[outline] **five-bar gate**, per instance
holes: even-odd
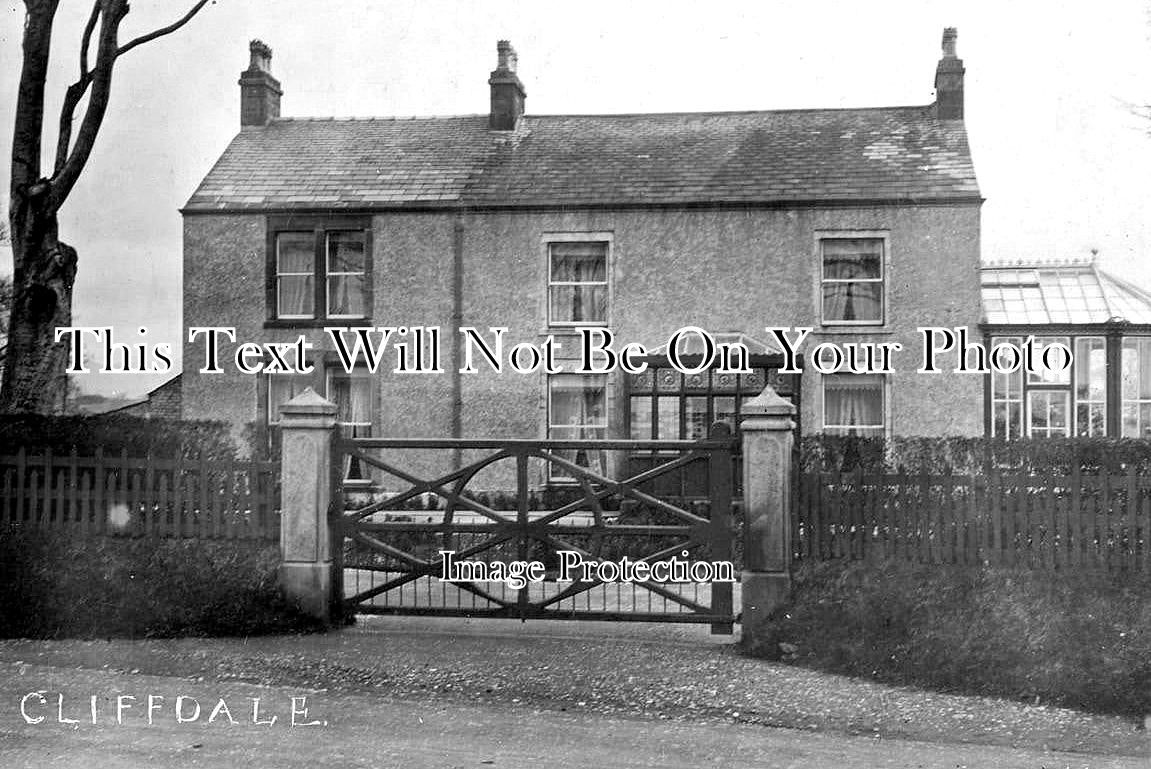
[[[723,565],[735,562],[735,531],[732,512],[732,459],[736,443],[726,424],[717,424],[706,441],[338,439],[333,459],[336,588],[346,613],[412,614],[543,619],[585,619],[709,623],[715,633],[730,633],[734,621],[733,586]],[[705,479],[706,497],[686,498],[667,493],[685,488],[684,475]],[[501,565],[516,562],[538,564],[530,580],[507,579]],[[362,490],[348,475],[370,476],[387,494]],[[468,568],[462,574],[445,574],[445,552]],[[562,567],[578,560],[590,565],[564,577]],[[649,578],[653,572],[659,576],[688,575],[684,582]],[[623,581],[620,564],[632,563],[631,581]]]

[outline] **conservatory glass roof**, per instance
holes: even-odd
[[[985,323],[997,325],[1099,324],[1111,321],[1124,321],[1134,324],[1151,324],[1151,294],[1103,271],[1091,260],[1034,265],[1012,264],[993,264],[982,267],[982,300]]]

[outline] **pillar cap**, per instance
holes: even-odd
[[[304,391],[280,407],[280,414],[284,417],[304,417],[327,416],[334,418],[337,413],[337,405],[316,393],[311,387],[307,387]]]
[[[778,395],[769,383],[761,393],[742,406],[741,413],[745,418],[768,417],[776,416],[789,417],[794,415],[796,411],[795,407],[792,403]]]

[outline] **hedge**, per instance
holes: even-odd
[[[762,641],[749,651],[756,656],[787,659],[799,665],[892,683],[962,693],[1010,697],[1139,718],[1151,712],[1151,574],[1090,572],[1039,572],[1001,567],[963,567],[896,563],[842,562],[807,564],[797,571],[792,598],[760,630]]]
[[[983,437],[897,437],[889,439],[823,435],[804,436],[799,442],[798,465],[803,472],[827,472],[859,470],[866,473],[954,474],[976,474],[996,470],[1005,472],[1070,473],[1077,466],[1084,473],[1126,473],[1133,468],[1138,475],[1151,475],[1151,441],[1140,439],[1102,438],[1036,438],[1007,440]]]
[[[243,635],[313,629],[315,625],[281,598],[277,584],[278,548],[275,544],[235,541],[87,538],[65,531],[28,530],[11,525],[0,530],[0,637],[164,637],[194,635]]]
[[[126,450],[129,456],[202,457],[208,459],[230,459],[236,456],[236,447],[226,423],[217,421],[150,419],[117,414],[94,416],[50,416],[21,414],[0,416],[0,446],[6,447],[5,453],[21,448],[39,454],[49,450],[57,454],[67,454],[74,450],[80,455],[91,456],[99,449],[106,455],[117,455]]]

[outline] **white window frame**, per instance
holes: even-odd
[[[1151,404],[1151,398],[1128,398],[1126,394],[1125,382],[1128,364],[1127,359],[1127,347],[1129,342],[1134,344],[1137,352],[1135,362],[1136,366],[1151,365],[1151,360],[1144,361],[1142,354],[1138,352],[1143,341],[1151,351],[1151,337],[1143,336],[1125,336],[1122,341],[1120,351],[1121,358],[1120,373],[1120,419],[1119,434],[1125,438],[1144,438],[1144,430],[1151,426],[1144,424],[1142,417],[1142,405]],[[1126,433],[1126,414],[1129,406],[1134,407],[1135,412],[1136,435],[1130,435]],[[1134,373],[1137,381],[1139,377],[1138,367]]]
[[[324,236],[325,284],[324,288],[325,312],[324,317],[328,319],[358,319],[367,317],[367,310],[366,303],[369,295],[367,291],[366,281],[368,280],[367,261],[370,257],[368,250],[368,240],[362,230],[333,228],[324,230]],[[331,240],[332,236],[339,233],[351,233],[360,235],[364,261],[363,269],[359,271],[345,272],[336,272],[331,269]],[[331,297],[332,277],[360,276],[363,282],[361,286],[361,301],[365,303],[364,312],[356,314],[337,314],[330,312],[331,306]]]
[[[1046,335],[1042,336],[1034,336],[1036,355],[1035,370],[1027,372],[1027,385],[1037,387],[1074,385],[1071,367],[1055,371],[1048,370],[1042,363],[1042,356],[1047,347],[1053,344],[1060,344],[1073,352],[1071,345],[1071,338],[1066,335]]]
[[[315,247],[315,230],[304,230],[287,229],[274,232],[275,256],[275,318],[279,320],[313,320],[317,318],[315,303],[315,283],[318,271],[316,262]],[[306,272],[283,272],[280,268],[280,238],[284,235],[306,235],[310,237],[312,242],[312,269]],[[313,311],[308,314],[289,314],[281,312],[282,303],[281,286],[281,279],[285,277],[308,277],[312,279],[311,299],[313,306]]]
[[[610,322],[612,303],[614,235],[610,232],[563,232],[561,233],[545,233],[542,239],[542,249],[544,264],[544,328],[571,328],[585,326],[608,326]],[[551,275],[552,266],[551,246],[556,243],[592,243],[605,245],[605,276],[603,281],[553,281]],[[552,287],[565,285],[588,286],[601,285],[605,287],[607,296],[604,319],[596,321],[556,321],[552,319]]]
[[[1107,350],[1107,339],[1102,336],[1080,336],[1073,339],[1074,351],[1072,391],[1074,396],[1074,408],[1072,434],[1079,437],[1079,406],[1086,406],[1088,413],[1088,432],[1086,437],[1103,437],[1107,435],[1108,425],[1107,403],[1108,389],[1106,360]],[[1079,394],[1079,375],[1082,367],[1086,369],[1088,381],[1088,393],[1090,389],[1090,355],[1086,353],[1084,342],[1100,342],[1104,358],[1104,373],[1102,397],[1094,399],[1089,397],[1081,398]],[[1090,414],[1092,407],[1102,407],[1103,420],[1102,431],[1098,432],[1093,429]]]
[[[855,430],[858,437],[885,437],[890,434],[891,426],[890,399],[890,378],[884,374],[845,374],[824,374],[820,376],[820,417],[823,431],[838,435],[845,435],[851,430]],[[880,391],[882,397],[881,424],[871,425],[843,425],[829,424],[827,420],[827,385],[829,378],[838,376],[855,376],[878,377],[880,382]]]
[[[299,379],[303,384],[303,389],[313,385],[311,374],[266,374],[266,386],[267,396],[266,400],[267,420],[268,425],[278,425],[281,420],[277,405],[273,396],[274,388],[273,382]]]
[[[1027,425],[1025,405],[1026,400],[1022,366],[1017,371],[1002,373],[991,373],[990,380],[991,395],[990,432],[991,437],[1023,437],[1027,435]],[[999,436],[996,429],[995,414],[997,404],[1003,404],[1007,407],[1008,420],[1007,435]],[[1008,336],[997,336],[992,338],[990,350],[994,350],[995,346],[1001,344],[1010,344],[1019,349],[1022,345],[1022,337]],[[1010,384],[1005,391],[1001,391],[995,386],[1000,377],[1016,380],[1018,387],[1018,396],[1012,398]],[[1012,435],[1011,419],[1014,413],[1018,418],[1015,424],[1018,429],[1018,435]]]
[[[821,324],[826,327],[885,326],[887,322],[888,304],[888,287],[890,279],[890,240],[888,231],[864,230],[857,231],[845,230],[826,230],[815,232],[816,288],[816,297]],[[823,248],[824,242],[834,240],[880,240],[882,250],[880,262],[880,278],[856,279],[833,279],[825,277],[825,262]],[[880,318],[871,320],[838,320],[825,317],[823,291],[826,283],[880,283]]]
[[[329,401],[335,403],[332,384],[334,379],[344,378],[368,381],[368,400],[369,420],[365,422],[359,422],[337,421],[341,427],[367,427],[369,436],[374,431],[376,415],[375,394],[373,381],[374,377],[368,371],[354,370],[349,373],[338,367],[328,366],[324,374],[325,396]]]
[[[1068,390],[1059,389],[1033,388],[1025,392],[1026,420],[1027,437],[1070,437],[1075,417],[1071,409],[1071,394]],[[1033,411],[1034,405],[1032,396],[1059,396],[1063,399],[1066,421],[1061,432],[1055,432],[1059,429],[1050,427],[1050,419],[1051,405],[1049,401],[1046,407],[1048,414],[1047,421],[1048,427],[1042,428],[1035,428],[1033,424]]]
[[[599,437],[593,440],[606,440],[610,427],[610,419],[609,412],[611,396],[609,389],[611,380],[608,374],[579,374],[570,372],[549,375],[544,378],[545,392],[546,424],[545,437],[552,440],[581,440],[583,436],[553,436],[553,429],[569,431],[574,427],[570,424],[553,424],[553,382],[566,379],[574,379],[584,381],[595,379],[602,383],[603,402],[601,410],[602,414],[599,424],[583,424],[574,426],[581,431],[589,429],[598,431]],[[577,479],[569,475],[556,474],[556,467],[549,461],[547,472],[549,483],[578,483]],[[603,460],[601,456],[599,470],[603,470]],[[588,467],[593,471],[598,468]]]

